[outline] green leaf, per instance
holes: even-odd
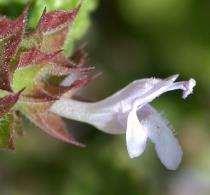
[[[17,69],[14,74],[13,77],[13,83],[12,87],[14,91],[18,91],[22,89],[22,88],[26,88],[25,92],[26,91],[31,90],[33,87],[36,81],[38,74],[39,76],[40,70],[41,70],[40,65],[34,65],[36,66],[27,67],[23,69]]]

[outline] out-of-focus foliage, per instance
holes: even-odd
[[[5,146],[9,148],[13,147],[13,141],[12,134],[11,130],[12,132],[12,127],[11,127],[13,124],[13,118],[11,114],[7,114],[3,116],[0,120],[0,130],[1,128],[0,135],[0,147],[5,148]]]
[[[210,85],[210,80],[209,76],[210,72],[210,57],[209,53],[210,49],[209,38],[210,29],[208,23],[210,15],[208,11],[209,5],[208,1],[198,2],[191,0],[160,0],[154,1],[140,0],[142,1],[134,0],[118,0],[119,9],[124,21],[132,27],[137,35],[139,40],[145,35],[148,43],[154,44],[148,48],[154,53],[153,59],[157,62],[156,63],[159,69],[163,68],[172,72],[177,70],[183,74],[195,76],[204,86],[204,84],[209,86],[206,90],[207,92]]]

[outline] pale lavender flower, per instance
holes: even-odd
[[[51,111],[63,117],[88,123],[94,126],[98,129],[107,133],[114,134],[126,133],[126,141],[128,153],[131,158],[141,155],[145,149],[148,138],[155,144],[155,148],[158,156],[161,161],[168,169],[175,170],[181,162],[182,155],[182,151],[178,141],[173,134],[168,123],[149,103],[155,98],[168,91],[181,89],[183,92],[183,96],[184,100],[189,94],[191,94],[196,83],[194,79],[190,79],[189,81],[175,82],[179,75],[175,75],[165,79],[149,78],[134,81],[124,88],[113,95],[103,100],[93,103],[88,103],[66,98],[62,98],[54,103],[51,108]]]

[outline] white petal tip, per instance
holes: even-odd
[[[130,158],[135,158],[139,156],[144,152],[146,144],[146,139],[147,139],[146,137],[142,139],[144,139],[145,140],[139,141],[143,143],[128,142],[127,140],[127,150]],[[141,137],[139,137],[139,140],[141,140]]]
[[[135,148],[137,149],[128,147],[127,148],[130,159],[131,157],[132,159],[140,156],[144,151],[144,149],[140,151],[139,152],[139,148]]]
[[[177,152],[176,157],[177,158],[171,159],[171,161],[164,164],[167,169],[170,170],[175,170],[173,171],[177,170],[177,169],[179,166],[181,162],[183,153],[180,147],[180,150]]]
[[[179,166],[181,162],[183,154],[183,152],[180,145],[179,144],[177,140],[176,139],[174,143],[170,143],[172,144],[168,154],[166,153],[161,155],[161,153],[158,154],[159,157],[164,166],[169,170],[176,170]]]
[[[147,132],[139,121],[139,120],[136,113],[136,109],[134,108],[135,109],[131,110],[128,116],[127,123],[126,138],[126,142],[128,153],[131,159],[139,156],[144,152],[146,145],[148,134]]]
[[[182,95],[183,99],[186,99],[189,95],[193,93],[193,88],[195,87],[196,83],[196,82],[192,77],[190,80],[186,82],[184,86],[185,88],[185,90],[183,92],[183,97]]]

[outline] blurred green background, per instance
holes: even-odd
[[[87,33],[85,33],[89,23],[87,19],[91,11],[96,6],[96,2],[92,0],[84,0],[85,7],[90,6],[81,19],[84,23],[79,27],[81,31],[74,34],[78,46],[87,41],[91,65],[95,65],[98,70],[104,73],[97,81],[93,82],[83,91],[83,95],[92,100],[99,100],[111,94],[135,79],[154,76],[159,77],[165,77],[178,72],[183,80],[192,77],[198,82],[193,95],[183,102],[180,92],[175,92],[162,96],[152,103],[155,107],[164,112],[176,131],[184,152],[183,161],[177,171],[167,171],[157,158],[152,143],[148,146],[144,154],[136,159],[129,159],[125,144],[125,136],[111,136],[98,131],[91,126],[71,121],[67,121],[70,130],[77,136],[79,140],[87,144],[85,149],[73,147],[50,138],[27,121],[25,123],[25,136],[17,140],[15,152],[0,151],[0,195],[111,195],[154,195],[158,194],[175,195],[196,195],[194,194],[210,195],[210,11],[210,1],[205,0],[102,0],[98,2],[97,8],[91,15],[91,24]],[[26,0],[0,0],[0,12],[15,18],[21,11],[25,4]],[[75,5],[76,0],[50,0],[45,2],[48,9],[67,8]],[[33,2],[30,25],[34,25],[44,6],[40,0]],[[72,45],[66,48],[72,48]]]

